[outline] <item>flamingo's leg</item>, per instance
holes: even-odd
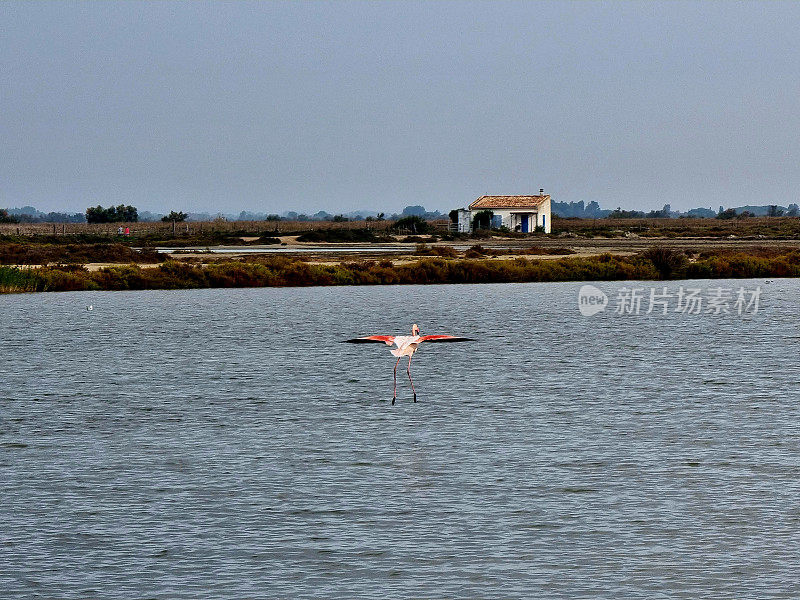
[[[394,392],[392,401],[392,405],[394,405],[395,404],[397,388],[396,373],[397,367],[399,363],[401,357],[398,357],[394,369]]]
[[[409,379],[410,380],[413,393],[414,402],[416,402],[416,393],[414,385],[413,380],[411,377],[410,370],[410,366],[412,357],[413,356],[409,355],[409,359],[407,367],[407,371]]]

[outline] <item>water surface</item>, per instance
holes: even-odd
[[[0,596],[12,598],[657,598],[796,598],[800,587],[800,470],[798,388],[798,281],[779,280],[763,287],[761,310],[755,315],[579,315],[576,304],[580,283],[72,293],[0,296]],[[419,401],[414,405],[402,366],[398,404],[391,407],[393,357],[385,346],[350,346],[339,340],[371,333],[405,333],[414,321],[427,333],[445,332],[477,338],[473,343],[424,346],[411,363]],[[596,284],[612,296],[621,283]],[[713,282],[733,289],[743,282]]]

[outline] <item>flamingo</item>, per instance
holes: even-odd
[[[407,372],[413,392],[413,398],[416,403],[416,392],[410,372],[411,359],[421,343],[426,342],[451,342],[474,341],[470,338],[447,335],[429,335],[421,336],[418,324],[412,324],[411,336],[372,335],[346,340],[344,342],[357,344],[366,343],[384,343],[389,346],[395,345],[398,347],[389,351],[395,356],[398,357],[394,367],[394,393],[391,405],[395,405],[397,390],[397,369],[400,359],[404,356],[408,356]]]

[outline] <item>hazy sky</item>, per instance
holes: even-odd
[[[800,200],[800,3],[560,3],[418,3],[68,2],[1,2],[0,17],[0,206],[34,205],[42,210],[83,210],[87,205],[127,203],[150,211],[345,211],[368,208],[392,212],[412,203],[443,210],[465,205],[482,194],[525,194],[544,189],[560,201],[597,200],[603,207],[647,208],[791,203]]]

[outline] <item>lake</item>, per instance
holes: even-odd
[[[756,314],[655,312],[579,314],[577,283],[59,293],[0,296],[0,596],[11,598],[662,598],[796,598],[800,587],[800,432],[798,280],[661,282],[668,288],[762,288]],[[403,361],[398,369],[398,403],[391,406],[393,357],[386,346],[340,344],[347,338],[376,333],[407,334],[413,321],[426,333],[447,333],[475,338],[474,343],[423,345],[411,364],[419,401],[413,404]],[[613,300],[623,286],[653,287],[653,283],[610,282],[594,284]]]

